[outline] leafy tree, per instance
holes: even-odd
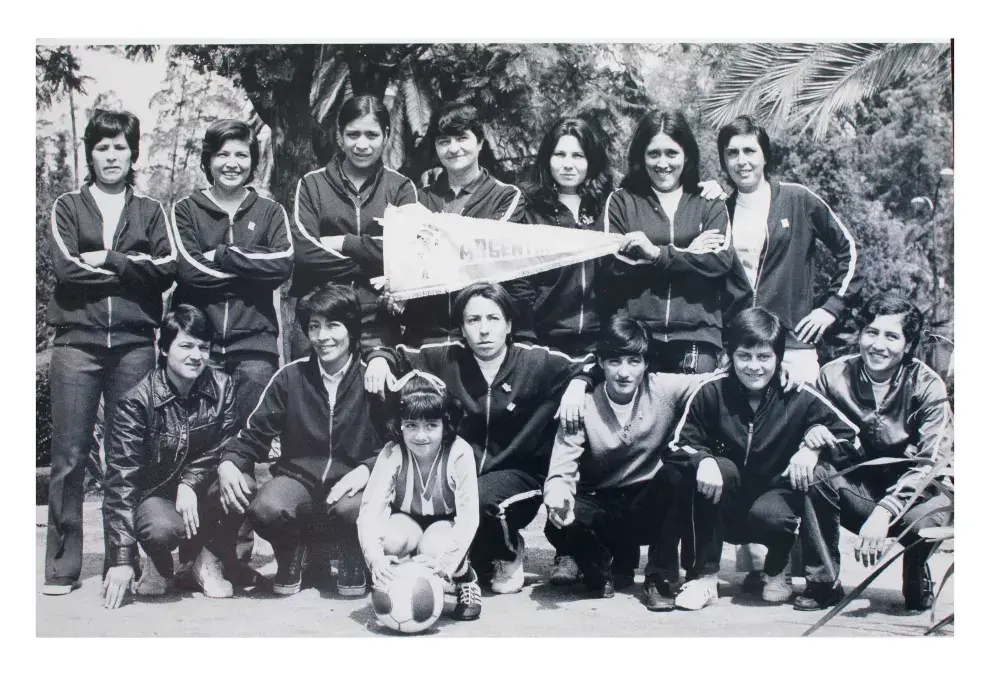
[[[54,102],[60,100],[64,96],[68,96],[70,111],[74,183],[78,184],[80,178],[77,153],[75,151],[79,146],[76,131],[76,110],[74,93],[86,94],[85,83],[93,78],[78,74],[81,66],[70,46],[48,47],[39,45],[36,49],[36,106],[39,111],[50,108]]]

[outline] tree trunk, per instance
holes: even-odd
[[[78,150],[78,144],[76,124],[75,106],[73,92],[71,88],[68,91],[69,106],[72,135],[73,178],[74,187],[78,188],[82,184],[79,175]]]

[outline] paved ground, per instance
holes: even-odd
[[[337,599],[331,592],[307,589],[292,597],[282,598],[251,592],[226,600],[214,600],[189,592],[159,600],[136,600],[113,612],[101,607],[102,525],[98,502],[86,502],[83,587],[66,597],[41,596],[46,506],[36,508],[37,636],[163,636],[176,637],[285,636],[358,637],[389,633],[378,626],[368,598],[353,600]],[[442,618],[428,634],[433,636],[494,637],[601,637],[798,636],[824,612],[801,613],[788,606],[770,606],[740,593],[741,573],[735,573],[731,546],[723,554],[721,597],[717,605],[698,612],[649,613],[640,603],[638,587],[608,600],[582,598],[583,587],[557,588],[545,582],[553,554],[543,535],[541,517],[524,532],[528,550],[526,557],[527,583],[522,593],[505,596],[485,595],[482,616],[477,622],[455,622]],[[892,565],[865,594],[818,633],[825,636],[920,636],[930,624],[929,614],[907,614],[901,605],[899,564]],[[844,539],[845,568],[841,579],[848,590],[866,576],[862,568],[854,568],[849,537]],[[272,573],[273,563],[267,542],[257,542],[253,566]],[[938,619],[953,612],[953,592],[951,580],[936,609]],[[951,562],[953,555],[939,552],[931,560],[936,583]]]

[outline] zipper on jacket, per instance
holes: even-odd
[[[359,197],[353,197],[355,206],[356,216],[357,236],[360,237],[361,235],[361,209],[359,199]]]
[[[753,307],[757,307],[757,292],[761,274],[763,270],[763,266],[766,254],[769,252],[770,240],[769,224],[765,222],[765,240],[764,247],[759,260],[753,288]]]
[[[226,355],[226,331],[228,322],[229,310],[229,299],[225,301],[224,314],[221,342],[221,354]],[[233,245],[234,243],[233,233],[234,223],[232,218],[228,234],[229,245]]]
[[[586,262],[581,262],[581,290],[582,290],[580,302],[578,334],[582,334],[583,329],[584,302],[586,291]]]
[[[669,331],[669,319],[672,294],[672,281],[668,285],[668,290],[665,314],[664,333],[664,342],[669,339],[668,329]],[[673,246],[675,239],[673,216],[671,216],[669,220],[670,226],[669,225],[670,243]]]
[[[489,384],[487,388],[486,397],[486,417],[485,440],[481,462],[479,465],[478,470],[479,474],[483,469],[485,461],[487,457],[487,453],[489,442],[490,412],[491,404],[491,384]]]
[[[107,348],[112,348],[111,332],[112,330],[112,296],[107,296],[108,312],[107,343]],[[114,235],[111,241],[111,250],[114,250],[120,235],[120,232],[126,228],[127,221],[126,218],[126,213],[123,216],[123,222],[121,226]],[[126,198],[124,207],[125,211],[127,207]],[[102,225],[102,213],[101,215],[101,227]]]
[[[751,447],[752,440],[754,428],[753,422],[749,422],[748,427],[747,442],[745,451],[744,460],[743,466],[745,467],[747,463]]]
[[[329,408],[328,439],[328,459],[321,477],[321,484],[325,482],[332,463],[332,436],[334,413],[334,406],[332,403]]]

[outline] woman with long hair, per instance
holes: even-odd
[[[657,110],[648,113],[638,124],[629,147],[627,173],[619,189],[609,195],[603,213],[604,231],[626,235],[616,258],[611,260],[599,278],[603,309],[610,314],[622,309],[647,324],[655,338],[650,357],[651,369],[668,372],[701,373],[714,371],[722,343],[722,319],[719,299],[732,263],[731,232],[728,213],[722,201],[703,198],[699,180],[699,150],[685,116],[679,111]]]
[[[383,164],[382,157],[392,129],[391,117],[385,105],[375,97],[363,94],[343,102],[337,117],[337,130],[340,135],[340,151],[326,166],[307,174],[298,182],[294,209],[296,261],[290,295],[299,299],[319,285],[329,281],[354,287],[362,306],[361,341],[364,348],[396,344],[398,325],[370,280],[383,274],[383,230],[377,219],[382,217],[388,205],[400,206],[418,201],[414,182]],[[303,356],[309,349],[303,336],[297,332],[293,338],[292,357]]]
[[[162,293],[172,284],[176,255],[166,215],[160,202],[134,192],[134,165],[139,155],[140,128],[138,119],[132,113],[96,110],[83,133],[85,154],[89,175],[81,188],[56,198],[51,214],[51,251],[56,284],[47,316],[55,332],[50,368],[53,434],[44,594],[65,595],[77,587],[82,565],[82,516],[84,461],[92,439],[99,401],[103,395],[107,439],[112,440],[116,401],[155,366],[154,339],[163,314]]]

